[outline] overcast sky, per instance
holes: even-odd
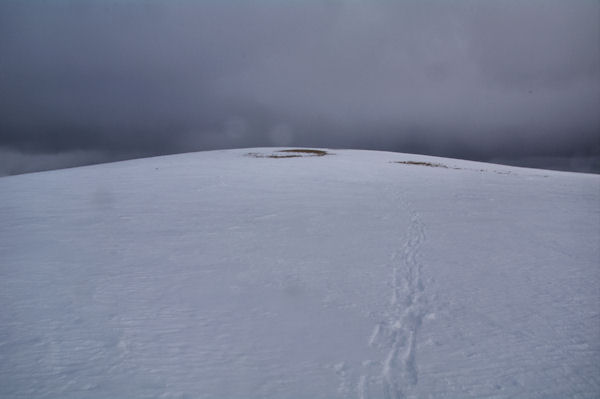
[[[402,1],[241,0],[155,1],[0,1],[0,175],[177,152],[257,146],[301,146],[390,150],[554,168],[600,172],[600,2],[594,0]]]

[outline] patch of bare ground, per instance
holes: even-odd
[[[286,153],[294,153],[307,154],[313,156],[320,156],[331,155],[327,152],[322,150],[306,149],[290,149],[286,150],[282,150],[277,152]]]
[[[506,170],[502,171],[498,170],[476,169],[471,168],[449,167],[443,164],[427,162],[415,161],[394,161],[393,163],[403,164],[410,165],[414,165],[443,168],[457,170],[463,170],[476,172],[489,173],[493,172],[493,173],[501,175],[506,175],[519,176],[519,174],[512,172],[514,171]],[[550,176],[537,174],[529,176],[536,177],[542,177],[546,178]]]
[[[436,163],[427,162],[413,161],[397,161],[393,163],[396,163],[410,165],[416,165],[423,166],[434,167],[449,168],[445,165]]]
[[[249,153],[246,155],[256,158],[273,158],[275,159],[284,158],[313,157],[318,156],[333,155],[325,151],[321,150],[309,149],[288,149],[284,150],[276,151],[276,153]]]

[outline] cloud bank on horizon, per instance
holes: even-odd
[[[534,166],[600,171],[600,2],[580,1],[401,2],[345,2],[341,1],[275,2],[266,0],[255,3],[203,1],[22,2],[2,1],[0,9],[0,174],[187,151],[256,146],[311,146],[391,150],[490,161],[497,160]]]

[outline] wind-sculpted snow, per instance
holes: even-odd
[[[189,154],[0,178],[0,398],[104,398],[108,397],[181,398],[597,398],[600,394],[600,180],[599,176],[525,169],[406,154],[337,150],[320,157],[301,149],[262,148]]]

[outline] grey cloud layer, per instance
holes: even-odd
[[[251,5],[243,2],[1,2],[0,9],[0,145],[7,151],[52,154],[87,151],[104,153],[110,159],[204,149],[267,145],[298,145],[370,148],[420,152],[485,160],[494,158],[595,156],[600,154],[600,52],[599,3],[583,0],[571,2],[536,1],[458,2],[255,2]]]

